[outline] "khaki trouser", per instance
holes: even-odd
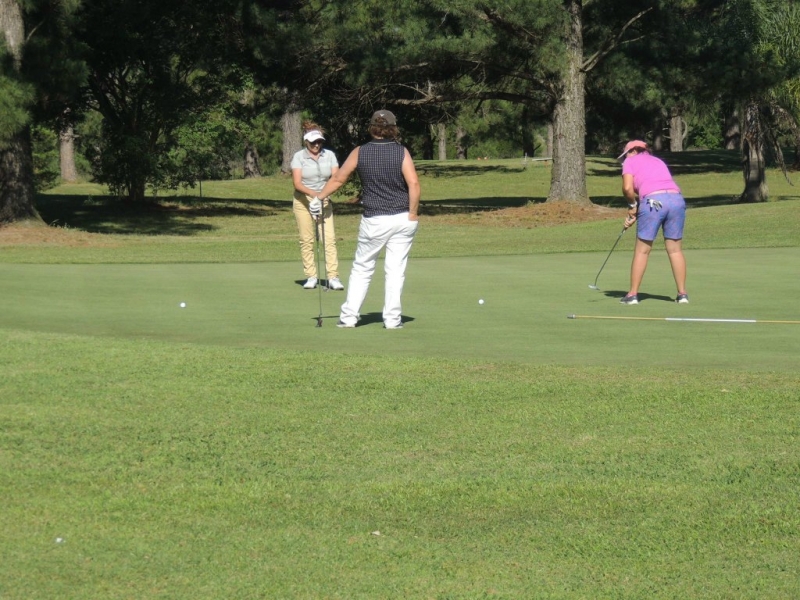
[[[305,278],[314,277],[322,278],[322,274],[317,273],[314,248],[315,236],[315,219],[310,213],[308,207],[311,197],[296,191],[294,195],[293,210],[297,223],[300,237],[299,242]],[[323,203],[326,271],[327,280],[339,277],[335,232],[332,207],[330,202],[327,198]],[[322,231],[320,231],[320,243],[322,239]]]

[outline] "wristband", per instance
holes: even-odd
[[[628,207],[631,208],[636,208],[638,207],[638,203],[634,203],[632,204],[628,204]]]

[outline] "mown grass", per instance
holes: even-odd
[[[617,366],[631,352],[629,365],[658,364],[673,370],[712,366],[765,371],[795,371],[800,348],[797,325],[708,324],[683,325],[658,321],[583,321],[566,319],[568,314],[609,316],[723,318],[800,321],[796,299],[800,293],[800,279],[794,276],[800,252],[797,248],[692,251],[689,255],[691,306],[674,304],[675,288],[665,256],[654,256],[642,289],[641,302],[634,310],[617,302],[627,289],[631,238],[610,260],[598,281],[603,292],[588,290],[605,256],[595,253],[439,258],[416,258],[408,271],[403,310],[406,329],[388,339],[382,327],[383,277],[376,277],[362,309],[362,327],[345,332],[334,327],[344,294],[301,290],[304,280],[296,262],[201,264],[0,265],[0,285],[7,305],[0,315],[0,327],[123,338],[143,338],[184,343],[299,349],[313,348],[323,354],[350,353],[549,364]],[[324,328],[313,327],[322,310]],[[349,260],[342,260],[343,274],[349,271]]]
[[[797,451],[797,376],[709,370],[684,374],[655,367],[606,369],[347,356],[11,332],[4,330],[2,494],[3,558],[0,567],[3,598],[256,597],[328,598],[469,597],[718,597],[787,598],[798,594],[796,487],[800,473]]]
[[[293,219],[282,205],[287,179],[203,184],[204,195],[244,197],[225,200],[174,199],[175,209],[136,216],[92,196],[86,203],[50,195],[41,212],[103,234],[103,247],[3,247],[0,279],[6,304],[0,328],[0,599],[72,598],[790,598],[800,596],[800,539],[798,426],[800,326],[679,324],[566,320],[566,313],[797,318],[798,202],[790,188],[771,203],[755,206],[721,204],[741,183],[728,154],[707,153],[676,166],[692,206],[687,237],[692,305],[675,306],[665,257],[653,256],[645,283],[648,296],[639,307],[620,307],[632,239],[626,238],[600,278],[604,294],[587,290],[619,230],[618,221],[527,229],[424,222],[408,272],[405,330],[390,333],[380,328],[381,281],[373,282],[362,327],[341,331],[331,326],[341,295],[325,294],[325,326],[314,328],[318,296],[299,289]],[[479,170],[431,163],[422,181],[431,198],[464,215],[464,204],[520,203],[547,179],[547,167],[490,162]],[[592,195],[613,207],[619,182],[609,160],[590,163]],[[347,266],[357,215],[338,214],[341,260]],[[245,186],[265,191],[263,199],[248,199]]]

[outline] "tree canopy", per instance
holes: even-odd
[[[553,166],[549,201],[589,202],[585,184],[585,149],[614,154],[628,136],[670,139],[673,152],[682,149],[689,125],[706,129],[705,142],[720,143],[725,118],[743,116],[743,149],[759,192],[743,199],[762,199],[767,195],[763,177],[764,143],[780,161],[779,145],[788,139],[799,146],[800,88],[800,8],[789,0],[646,0],[634,4],[621,0],[400,0],[390,3],[369,0],[207,0],[178,4],[154,0],[0,0],[0,221],[35,217],[29,126],[59,128],[65,121],[85,129],[83,154],[95,178],[126,199],[143,200],[146,188],[169,188],[231,173],[230,164],[248,153],[273,152],[281,112],[304,113],[323,123],[343,153],[362,140],[366,118],[379,105],[397,111],[410,148],[431,159],[438,140],[441,155],[467,156],[467,145],[492,135],[514,137],[513,142],[492,142],[501,152],[534,152],[546,130],[551,133]],[[454,139],[459,151],[446,154]]]

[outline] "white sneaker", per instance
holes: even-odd
[[[309,277],[303,286],[304,289],[315,289],[317,286],[318,282],[318,278],[313,276]]]
[[[344,287],[339,278],[334,277],[328,280],[328,288],[332,290],[339,291],[344,290]]]

